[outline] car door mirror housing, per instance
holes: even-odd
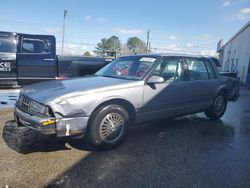
[[[160,76],[158,76],[154,75],[150,77],[147,82],[149,84],[163,83],[164,82],[164,78]]]

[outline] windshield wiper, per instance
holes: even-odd
[[[119,79],[128,80],[139,80],[137,79],[123,76],[106,75],[96,75],[99,76],[106,77]]]
[[[116,78],[121,79],[123,77],[111,75],[97,75],[99,76],[112,78]]]

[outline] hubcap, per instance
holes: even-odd
[[[115,141],[119,139],[121,136],[123,132],[124,128],[124,121],[121,115],[117,113],[111,113],[107,115],[103,118],[103,119],[100,126],[100,135],[103,141],[109,142],[110,143]]]
[[[224,111],[225,105],[225,101],[223,97],[222,96],[218,96],[220,97],[217,97],[215,101],[214,106],[215,113],[219,115]]]

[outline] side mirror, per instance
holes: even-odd
[[[147,82],[149,84],[162,83],[164,83],[164,78],[160,76],[158,76],[154,75],[150,77]]]

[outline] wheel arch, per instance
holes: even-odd
[[[101,103],[97,106],[94,109],[91,113],[89,120],[90,119],[94,118],[92,116],[95,111],[105,106],[112,105],[112,104],[115,105],[119,105],[123,107],[127,112],[129,116],[129,120],[131,124],[132,123],[135,121],[136,115],[135,107],[128,101],[124,99],[119,98],[116,98],[112,99],[105,101]],[[89,121],[88,124],[89,126]]]
[[[226,98],[228,94],[227,88],[224,86],[222,86],[218,89],[217,94],[217,95],[221,93],[225,95]]]

